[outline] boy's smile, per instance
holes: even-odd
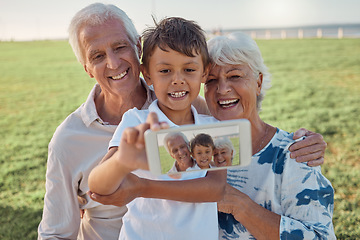
[[[212,147],[208,146],[196,145],[195,146],[192,151],[192,154],[196,161],[199,167],[203,169],[208,168],[213,156],[213,152]]]
[[[143,74],[148,84],[153,84],[155,93],[158,99],[159,108],[175,123],[179,117],[185,121],[189,120],[191,116],[191,103],[195,100],[199,93],[202,81],[203,83],[207,76],[207,72],[205,71],[201,55],[194,53],[194,58],[173,50],[167,47],[165,52],[157,46],[149,59],[149,65],[147,70],[143,65],[142,68]],[[181,120],[175,124],[187,124]]]

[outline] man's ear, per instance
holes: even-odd
[[[263,80],[263,74],[261,73],[259,73],[259,75],[257,79],[257,96],[259,96],[261,92]]]
[[[91,77],[89,78],[94,78],[93,74],[89,71],[86,65],[87,64],[83,64],[84,69],[86,73]]]
[[[146,67],[145,68],[144,64],[141,64],[140,67],[141,72],[148,86],[149,84],[149,86],[152,85],[152,82],[149,74]]]
[[[141,59],[142,51],[141,37],[139,37],[136,44],[136,48],[138,55],[139,59]]]
[[[209,65],[206,67],[205,68],[201,78],[201,83],[205,83],[209,74],[210,70],[211,64],[207,64]]]

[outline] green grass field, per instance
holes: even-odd
[[[290,40],[262,40],[258,42],[266,62],[273,76],[272,88],[268,92],[263,104],[262,118],[269,123],[285,130],[292,131],[302,127],[321,133],[328,144],[323,172],[332,183],[335,189],[335,208],[333,221],[338,239],[360,239],[360,229],[358,225],[360,221],[360,122],[360,39],[316,39]],[[42,213],[47,153],[47,145],[56,128],[68,114],[84,102],[95,81],[89,78],[75,58],[69,45],[64,41],[40,41],[38,42],[0,42],[0,135],[0,239],[37,239],[37,228]]]

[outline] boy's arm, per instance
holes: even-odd
[[[294,143],[289,149],[291,152],[291,158],[295,158],[297,162],[307,162],[308,166],[318,166],[324,163],[324,158],[325,150],[327,146],[326,142],[324,140],[322,135],[318,133],[312,132],[303,128],[301,128],[294,133],[294,140],[299,138],[303,136],[307,136],[304,140]]]
[[[106,154],[100,164],[91,171],[88,179],[88,183],[90,191],[95,192],[102,195],[108,195],[114,193],[120,185],[123,179],[131,170],[127,167],[123,165],[119,159],[119,152],[117,146],[109,149],[108,153]]]

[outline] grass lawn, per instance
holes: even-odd
[[[360,111],[360,39],[310,39],[296,40],[257,40],[272,75],[272,87],[268,92],[263,104],[262,118],[267,122],[284,130],[293,131],[301,127],[321,133],[328,144],[325,163],[322,168],[324,174],[332,183],[335,189],[335,208],[333,221],[338,239],[360,239],[360,193],[359,189],[360,181],[360,125],[359,121]],[[38,226],[42,213],[47,153],[47,146],[57,126],[84,101],[95,82],[89,78],[75,58],[67,41],[36,41],[34,42],[0,42],[0,93],[0,239],[36,239]]]

